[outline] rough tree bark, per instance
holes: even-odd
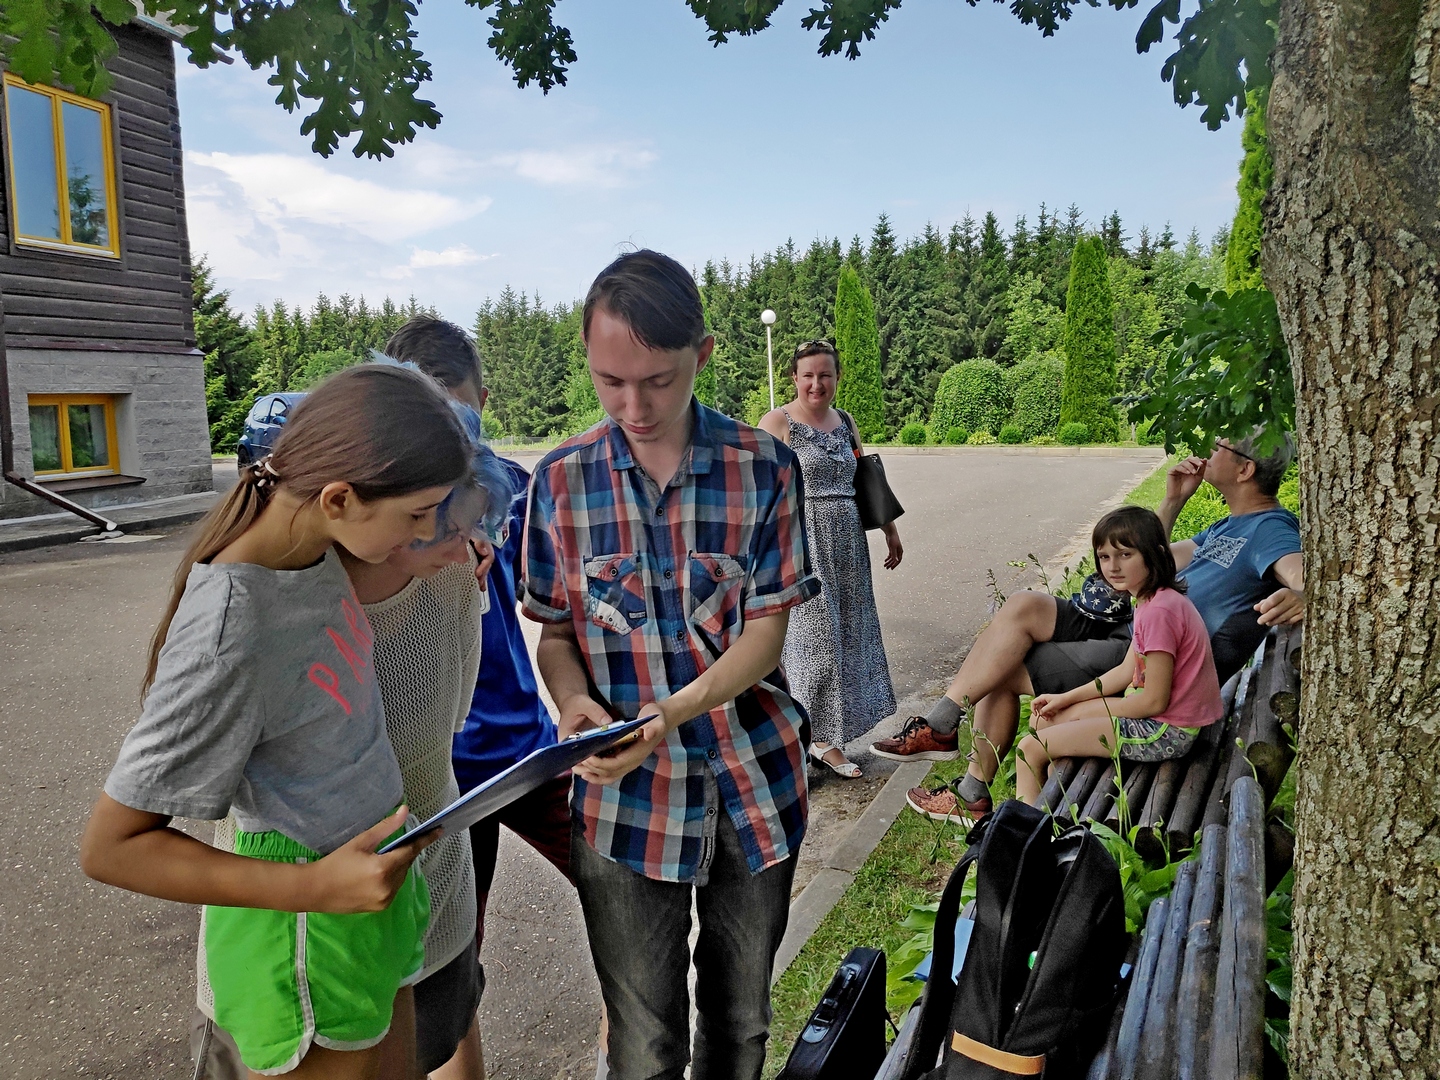
[[[1265,279],[1276,295],[1295,367],[1308,604],[1298,772],[1292,1075],[1305,1078],[1440,1077],[1440,640],[1440,453],[1436,441],[1440,399],[1435,366],[1440,340],[1440,0],[1282,0],[1269,120],[1275,176],[1266,208]]]

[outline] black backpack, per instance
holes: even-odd
[[[869,1080],[876,1075],[885,1057],[886,1009],[886,968],[884,952],[857,946],[846,956],[803,1030],[777,1080]]]
[[[1121,883],[1114,859],[1088,830],[1077,826],[1058,832],[1050,815],[1017,801],[1007,801],[976,825],[969,837],[970,846],[951,875],[937,910],[931,971],[921,1002],[919,1027],[900,1075],[907,1080],[999,1080],[1016,1076],[1038,1076],[1048,1080],[1080,1080],[1104,1036],[1115,1003],[1126,945]],[[976,874],[974,925],[957,985],[946,976],[953,970],[954,929],[965,879],[973,866]]]

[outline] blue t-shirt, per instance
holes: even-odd
[[[1230,618],[1242,612],[1251,612],[1255,604],[1275,590],[1274,586],[1264,580],[1271,567],[1283,557],[1301,550],[1298,518],[1287,509],[1276,508],[1223,519],[1193,537],[1196,547],[1192,562],[1177,575],[1189,584],[1188,597],[1200,613],[1212,638]]]
[[[452,754],[454,770],[461,793],[469,791],[533,751],[557,741],[556,727],[539,695],[535,675],[519,621],[517,604],[529,476],[517,463],[501,457],[519,494],[514,498],[501,540],[495,545],[496,561],[488,576],[491,605],[482,618],[482,644],[481,663],[469,713],[463,729],[454,736]]]

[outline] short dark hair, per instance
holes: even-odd
[[[422,314],[411,317],[389,338],[384,349],[385,354],[394,360],[411,363],[448,389],[454,389],[472,380],[477,390],[483,387],[482,363],[477,347],[468,334],[458,325],[435,316]]]
[[[703,306],[699,291],[691,274],[673,258],[648,249],[641,249],[618,257],[598,275],[588,292],[583,305],[582,330],[587,340],[594,310],[601,308],[627,324],[635,340],[644,348],[668,351],[700,346],[706,336]]]
[[[1178,578],[1175,559],[1161,521],[1153,511],[1143,507],[1130,505],[1110,511],[1097,522],[1091,537],[1097,571],[1099,567],[1098,549],[1106,544],[1126,547],[1139,552],[1146,566],[1148,579],[1141,599],[1148,598],[1164,587],[1184,593],[1188,584]]]

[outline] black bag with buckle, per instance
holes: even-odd
[[[853,483],[857,508],[862,526],[867,531],[881,528],[902,516],[906,512],[890,487],[879,454],[865,455],[857,437],[853,418],[843,410],[837,410],[841,415],[855,453],[857,466]]]
[[[885,1058],[885,1000],[886,966],[883,952],[858,946],[847,955],[794,1046],[778,1080],[872,1080]]]
[[[1106,1031],[1114,1007],[1126,945],[1123,897],[1118,869],[1112,856],[1088,829],[1074,826],[1057,833],[1051,816],[1013,799],[979,822],[969,836],[970,847],[955,868],[944,891],[936,915],[931,973],[921,1001],[919,1026],[901,1074],[904,1080],[999,1080],[1019,1076],[1036,1076],[1048,1080],[1081,1080]],[[957,982],[944,976],[953,969],[955,924],[965,879],[973,867],[976,875],[974,925]]]

